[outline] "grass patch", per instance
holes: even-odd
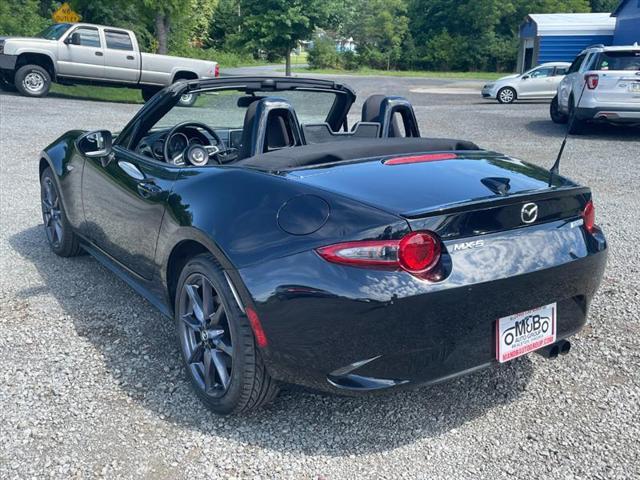
[[[487,72],[449,72],[437,71],[389,70],[391,71],[366,68],[355,70],[327,69],[297,68],[293,67],[292,71],[299,73],[311,73],[335,75],[372,76],[412,77],[454,79],[487,80],[494,80],[502,77],[506,75],[505,73]]]
[[[66,86],[57,84],[53,84],[51,88],[51,94],[59,97],[109,102],[122,103],[136,103],[140,104],[144,103],[139,90],[126,88],[104,87],[89,85],[82,85]]]

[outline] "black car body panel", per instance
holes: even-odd
[[[575,333],[584,325],[590,301],[600,282],[606,262],[606,240],[600,230],[586,231],[581,214],[592,195],[589,189],[543,169],[484,149],[450,151],[446,160],[394,165],[384,163],[395,156],[377,154],[374,140],[369,156],[334,163],[273,170],[231,164],[200,167],[180,167],[145,158],[128,149],[150,114],[167,109],[165,102],[187,91],[203,91],[209,86],[242,82],[235,78],[172,85],[147,104],[121,133],[109,158],[87,158],[77,150],[76,139],[84,132],[70,131],[44,150],[40,169],[48,165],[54,169],[68,219],[88,251],[121,276],[167,315],[172,315],[177,271],[189,251],[210,251],[225,271],[241,309],[252,307],[259,315],[269,342],[262,352],[272,377],[329,391],[355,393],[404,385],[436,382],[495,362],[495,323],[501,317],[557,301],[559,340]],[[329,263],[319,256],[315,249],[345,241],[399,239],[411,231],[432,230],[442,241],[441,272],[436,282],[423,279],[404,271],[367,269]],[[242,79],[245,91],[266,91],[303,86],[342,91],[345,99],[329,119],[339,127],[356,96],[350,89],[329,81]],[[536,202],[540,211],[536,222],[525,226],[520,215],[525,203]],[[342,144],[326,144],[326,150],[340,149]],[[292,148],[292,156],[304,151],[305,146]],[[132,178],[131,171],[142,173],[141,179]]]

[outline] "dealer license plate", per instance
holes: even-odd
[[[638,82],[633,83],[629,84],[629,92],[634,93],[640,93],[640,83]]]
[[[556,314],[557,310],[556,303],[501,318],[496,323],[496,354],[498,362],[503,363],[543,347],[554,343],[556,338]]]

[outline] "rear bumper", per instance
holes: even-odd
[[[607,107],[580,107],[577,112],[577,117],[582,120],[587,120],[606,121],[624,123],[640,123],[640,105],[636,107],[621,107],[617,106]]]
[[[402,272],[380,272],[328,264],[312,251],[241,270],[241,275],[252,296],[270,344],[263,353],[271,375],[280,380],[336,393],[354,394],[403,386],[436,383],[496,363],[495,323],[498,318],[555,302],[558,307],[557,340],[577,333],[585,324],[590,301],[597,289],[606,264],[606,242],[602,233],[586,239],[588,253],[580,258],[553,267],[479,283],[460,283],[459,279],[430,284]]]

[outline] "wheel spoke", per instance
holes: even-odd
[[[212,353],[210,349],[204,349],[203,362],[204,365],[203,374],[205,385],[205,392],[210,394],[212,388],[215,384],[215,372],[216,368],[212,360]]]
[[[188,360],[188,364],[198,363],[202,361],[203,361],[203,355],[205,351],[205,346],[201,343],[200,342],[193,350]]]
[[[62,237],[63,231],[62,233],[62,228],[59,221],[57,220],[56,219],[53,223],[56,235],[58,241],[62,241]]]
[[[190,313],[188,313],[181,316],[182,320],[190,329],[198,331],[203,327],[203,325],[195,316]]]
[[[220,305],[210,317],[212,326],[213,325],[218,325],[222,316],[224,313],[224,309],[222,305]]]
[[[197,285],[185,285],[186,291],[191,301],[192,308],[194,316],[202,323],[204,322],[204,316],[202,306],[202,302],[197,292]]]
[[[227,369],[226,364],[220,352],[216,351],[212,351],[211,354],[214,365],[221,383],[226,390],[230,382],[230,378]]]
[[[233,348],[229,345],[228,345],[221,339],[215,343],[217,349],[223,352],[229,356],[232,357],[233,353]]]
[[[213,309],[213,301],[212,288],[207,279],[203,276],[201,276],[202,288],[202,304],[203,318],[207,319],[211,316]]]

